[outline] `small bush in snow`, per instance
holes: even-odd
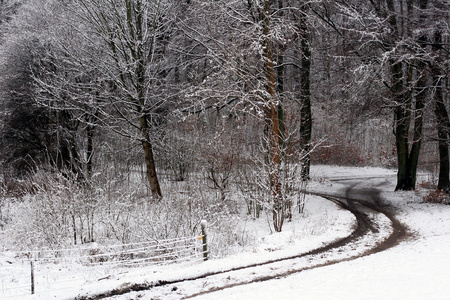
[[[429,193],[423,198],[424,202],[431,203],[445,204],[450,205],[450,194],[444,191],[440,190],[435,190]]]

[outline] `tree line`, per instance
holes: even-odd
[[[3,178],[23,178],[41,169],[57,170],[83,184],[89,184],[105,164],[127,165],[132,161],[142,166],[152,199],[158,201],[167,193],[160,184],[171,173],[171,180],[187,180],[189,172],[202,172],[224,196],[231,177],[250,185],[246,189],[254,201],[266,202],[273,214],[274,229],[279,232],[289,212],[292,198],[309,178],[311,162],[325,161],[330,156],[345,162],[376,163],[374,156],[383,157],[398,169],[396,190],[415,190],[422,149],[427,146],[439,169],[438,189],[448,192],[450,168],[448,146],[450,122],[448,115],[449,63],[449,2],[442,0],[337,0],[215,0],[75,0],[67,1],[45,0],[5,0],[0,2],[1,66],[0,84],[1,100],[0,147]],[[362,123],[388,133],[390,138],[381,138],[374,147],[364,146],[364,139],[378,139],[366,132],[363,138],[352,138]]]

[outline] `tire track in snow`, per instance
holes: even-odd
[[[350,190],[353,186],[348,189],[345,197],[314,193],[311,194],[322,197],[337,204],[341,207],[351,212],[356,218],[357,222],[357,226],[350,235],[325,246],[284,260],[294,260],[310,256],[313,262],[309,265],[293,268],[284,272],[276,272],[272,274],[256,278],[209,289],[183,298],[187,299],[211,293],[225,289],[244,285],[259,282],[282,278],[300,272],[356,259],[362,257],[380,252],[395,246],[407,236],[407,229],[395,216],[389,207],[380,205],[381,201],[379,194],[375,189],[365,191],[372,199],[374,203],[348,197]],[[388,236],[381,239],[382,240],[374,239],[375,243],[366,248],[364,244],[364,237],[373,236],[380,233],[380,228],[384,226],[370,216],[371,212],[386,217],[390,222],[390,227],[391,231]],[[341,252],[344,257],[327,260],[327,256],[332,256],[337,252]],[[359,247],[363,245],[362,249],[355,249]],[[351,254],[356,250],[357,254]],[[268,268],[272,263],[267,264]],[[357,251],[362,250],[362,253]]]
[[[356,191],[365,196],[370,197],[371,201],[350,197],[350,193],[355,189],[356,184],[348,187],[346,191],[346,196],[340,196],[315,193],[310,194],[322,197],[333,202],[340,207],[351,212],[356,217],[356,226],[350,235],[313,250],[292,256],[220,271],[207,273],[197,276],[180,280],[151,282],[146,284],[135,284],[105,293],[93,296],[80,297],[75,299],[104,299],[133,292],[151,290],[156,292],[156,299],[160,296],[169,295],[183,299],[193,298],[197,296],[209,294],[226,289],[258,282],[281,278],[303,271],[352,260],[379,252],[395,246],[407,236],[407,228],[398,220],[390,207],[382,205],[378,190],[368,188]],[[183,284],[188,282],[191,287],[195,284],[200,292],[193,294],[183,293]]]

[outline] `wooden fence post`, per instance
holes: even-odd
[[[206,220],[202,220],[201,223],[202,238],[203,248],[203,260],[206,261],[208,260],[208,256],[207,241],[207,232],[206,230],[207,222]]]

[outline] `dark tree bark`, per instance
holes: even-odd
[[[285,49],[283,48],[279,50],[277,62],[277,94],[279,95],[278,104],[278,115],[280,131],[280,144],[282,151],[281,155],[284,155],[284,149],[286,148],[285,133],[285,119],[283,98],[284,88],[284,53]],[[278,0],[278,7],[280,16],[284,15],[282,12],[283,6],[283,0]]]
[[[449,154],[448,143],[449,137],[448,132],[449,128],[448,125],[450,122],[448,113],[445,105],[443,101],[442,92],[439,87],[436,87],[435,98],[435,109],[434,109],[438,124],[437,129],[438,140],[439,158],[439,175],[437,188],[445,191],[449,191],[450,187],[450,180],[449,175],[450,171]]]
[[[396,63],[392,63],[391,72],[393,79],[393,83],[391,90],[396,103],[395,111],[395,126],[394,131],[396,140],[398,168],[397,179],[397,185],[395,190],[408,190],[415,189],[417,168],[422,140],[423,118],[423,112],[425,105],[426,91],[425,89],[424,74],[420,75],[422,77],[418,81],[416,88],[419,92],[414,96],[412,92],[406,92],[406,88],[404,84],[403,75],[403,65],[400,61]],[[410,140],[410,125],[414,124],[412,140]]]
[[[444,89],[444,77],[442,69],[438,64],[440,61],[432,63],[433,88],[435,90],[433,99],[435,104],[434,108],[437,124],[438,150],[439,152],[439,175],[437,188],[448,192],[450,189],[450,180],[449,176],[450,171],[449,150],[448,145],[450,129],[450,121],[447,109],[445,104],[443,91]],[[439,52],[442,48],[442,36],[440,31],[436,30],[434,34],[434,40],[432,44],[432,49],[434,54],[439,58]]]
[[[93,145],[95,127],[92,125],[88,124],[86,128],[87,143],[86,150],[86,178],[89,180],[92,176],[93,164],[94,144]]]
[[[301,68],[300,73],[301,89],[300,91],[301,103],[300,134],[300,145],[301,149],[304,153],[301,172],[302,180],[308,180],[310,173],[310,157],[311,145],[312,123],[311,100],[310,81],[311,63],[310,36],[306,22],[307,14],[307,8],[305,3],[300,16],[299,26],[301,37]]]
[[[403,64],[400,62],[392,62],[391,67],[392,85],[391,90],[397,106],[395,107],[394,112],[395,119],[394,132],[396,140],[398,172],[397,173],[397,183],[396,190],[407,190],[411,188],[410,158],[408,140],[409,142],[409,132],[411,116],[411,99],[404,93],[403,74]]]
[[[423,111],[425,106],[426,90],[426,64],[422,61],[416,61],[417,74],[419,77],[415,87],[412,81],[414,68],[410,62],[399,60],[399,58],[392,58],[390,61],[390,71],[392,78],[392,82],[391,91],[395,105],[394,109],[395,119],[394,131],[396,140],[398,168],[396,190],[408,190],[415,189],[417,168],[422,140],[423,116]],[[390,0],[386,2],[389,13],[389,23],[395,35],[393,39],[400,39],[402,36],[399,26],[408,32],[410,28],[403,28],[408,25],[398,21],[394,1]],[[413,8],[412,1],[408,0],[407,4],[408,10],[408,17],[412,17],[411,12]],[[420,8],[422,11],[426,8],[427,0],[420,0]],[[418,40],[418,44],[422,47],[424,46],[422,35]],[[410,141],[410,125],[413,124],[412,140]]]

